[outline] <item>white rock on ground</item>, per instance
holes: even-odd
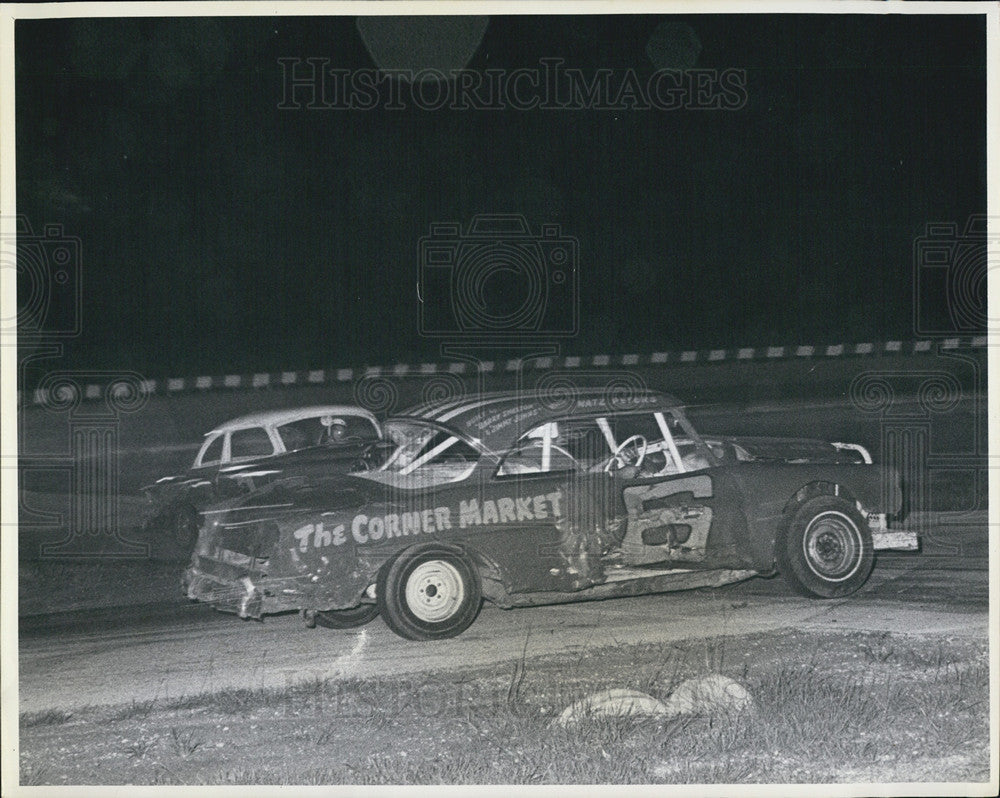
[[[665,718],[680,715],[704,715],[742,712],[752,708],[754,700],[747,690],[737,682],[720,674],[712,674],[686,680],[676,688],[665,703],[648,694],[634,690],[615,688],[594,693],[570,705],[554,720],[553,725],[568,726],[584,720],[599,717]]]
[[[669,715],[697,714],[704,715],[722,712],[743,712],[753,707],[753,699],[750,693],[739,683],[720,674],[711,674],[706,676],[696,677],[682,682],[673,692],[665,703]]]
[[[556,720],[555,724],[566,726],[586,719],[598,717],[655,717],[667,714],[667,709],[664,703],[650,695],[639,691],[615,688],[592,694],[566,708]]]

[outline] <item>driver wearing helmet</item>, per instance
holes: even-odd
[[[322,442],[328,444],[339,444],[345,442],[347,438],[347,424],[343,418],[326,416],[320,420],[325,430]]]

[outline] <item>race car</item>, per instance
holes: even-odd
[[[223,498],[254,489],[290,469],[309,469],[318,473],[337,473],[365,467],[374,449],[382,440],[381,427],[374,415],[360,407],[339,405],[322,405],[258,412],[227,421],[207,433],[190,469],[182,474],[163,477],[141,489],[149,504],[142,525],[148,530],[168,535],[177,546],[189,553],[194,544],[200,524],[199,511]]]
[[[187,596],[246,618],[299,609],[308,624],[342,628],[364,624],[380,614],[390,629],[407,639],[436,639],[457,636],[473,622],[484,599],[504,608],[625,596],[709,586],[780,573],[797,592],[822,599],[848,596],[867,582],[877,548],[916,549],[917,535],[886,523],[901,510],[900,480],[893,470],[875,465],[864,446],[808,440],[701,438],[674,397],[646,390],[624,395],[581,390],[569,397],[504,392],[423,404],[383,424],[392,451],[377,469],[321,479],[285,479],[210,509],[183,580]]]

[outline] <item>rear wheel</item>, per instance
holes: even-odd
[[[322,627],[333,629],[347,629],[362,626],[372,621],[379,614],[378,607],[374,604],[361,604],[356,607],[343,610],[317,611],[314,618],[316,624]]]
[[[380,573],[376,592],[379,612],[391,630],[402,637],[417,640],[443,639],[456,636],[469,627],[476,617],[482,603],[481,584],[477,568],[465,555],[447,546],[430,544],[406,550],[399,555]]]
[[[782,575],[797,592],[811,597],[832,598],[847,596],[859,589],[868,579],[874,564],[873,544],[870,530],[864,518],[854,505],[837,496],[818,496],[804,503],[793,515],[777,542],[776,558]]]

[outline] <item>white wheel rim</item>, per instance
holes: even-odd
[[[803,537],[803,550],[808,567],[819,577],[828,582],[840,582],[850,579],[861,567],[863,546],[861,534],[853,520],[842,512],[830,511],[816,516],[810,522]]]
[[[417,565],[407,580],[405,590],[406,605],[416,618],[423,622],[434,623],[446,620],[456,613],[465,598],[465,587],[463,579],[457,569],[449,563],[441,560],[433,560]]]

